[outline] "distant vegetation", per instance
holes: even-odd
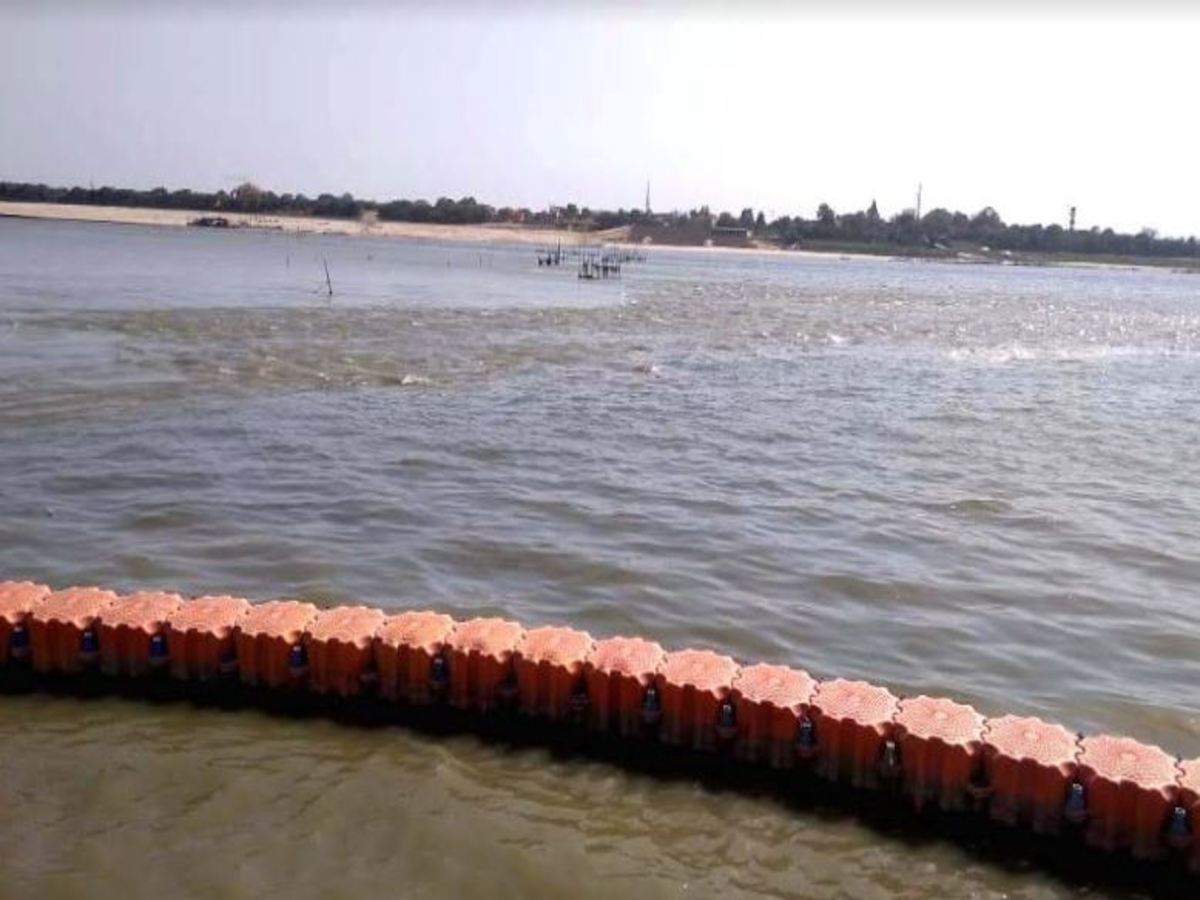
[[[479,203],[473,198],[379,202],[343,195],[322,194],[312,199],[302,194],[278,194],[246,182],[230,191],[202,192],[188,190],[61,187],[0,181],[0,200],[322,217],[357,219],[370,212],[385,221],[451,224],[511,223],[576,230],[596,230],[632,225],[669,240],[674,232],[682,242],[695,242],[696,236],[737,229],[753,239],[785,246],[831,246],[887,252],[895,250],[936,254],[967,246],[1000,252],[1183,258],[1200,258],[1197,238],[1161,238],[1150,228],[1131,235],[1107,229],[1072,230],[1053,223],[1049,226],[1006,224],[991,206],[973,215],[936,208],[918,217],[909,209],[884,219],[873,202],[866,210],[840,214],[822,203],[813,218],[786,215],[767,222],[763,212],[745,208],[736,216],[729,212],[712,213],[708,207],[665,214],[650,214],[638,209],[594,210],[572,204],[539,211]]]
[[[873,202],[867,210],[840,215],[823,203],[813,220],[785,217],[769,224],[768,231],[784,244],[801,243],[808,241],[833,241],[915,247],[937,248],[964,244],[1022,253],[1054,253],[1173,257],[1200,257],[1200,249],[1194,236],[1185,239],[1160,237],[1150,228],[1134,234],[1119,233],[1111,229],[1070,230],[1057,224],[1041,225],[1006,224],[992,207],[988,207],[971,216],[938,208],[925,213],[918,219],[913,211],[907,210],[884,220]]]

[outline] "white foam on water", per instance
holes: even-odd
[[[1094,344],[1039,346],[1017,343],[990,347],[958,347],[945,350],[945,357],[953,362],[977,365],[1003,365],[1017,363],[1063,362],[1088,363],[1101,363],[1119,358],[1159,357],[1189,355],[1191,351],[1159,346],[1103,345]]]

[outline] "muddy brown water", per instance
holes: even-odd
[[[539,270],[529,249],[0,220],[0,576],[211,592],[503,614],[530,624],[570,623],[599,635],[642,633],[670,647],[713,646],[743,659],[788,662],[815,674],[873,678],[901,693],[946,693],[988,712],[1036,713],[1082,730],[1132,734],[1189,757],[1200,754],[1200,611],[1196,601],[1200,394],[1200,279],[1161,271],[1042,269],[658,252],[609,283],[578,281],[571,270]],[[0,896],[499,896],[1058,897],[1148,894],[1138,880],[1044,864],[1033,847],[992,848],[984,838],[693,777],[667,778],[613,761],[398,725],[374,727],[188,704],[35,694],[0,697]],[[324,298],[322,259],[329,260],[336,297]]]

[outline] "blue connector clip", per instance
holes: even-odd
[[[157,633],[151,636],[149,644],[149,665],[157,667],[164,665],[168,660],[168,646],[164,635]]]
[[[293,678],[301,678],[307,673],[308,667],[308,659],[306,649],[302,643],[296,643],[291,648],[289,655],[289,669],[290,673]]]
[[[10,633],[9,644],[9,654],[11,659],[16,660],[23,660],[28,657],[29,652],[30,638],[28,630],[24,623],[16,623]]]
[[[1080,824],[1087,819],[1087,811],[1086,796],[1084,787],[1080,782],[1075,782],[1070,785],[1064,809],[1064,817],[1070,824]]]
[[[817,741],[814,722],[806,716],[799,721],[795,740],[797,753],[802,758],[810,758],[817,752]]]
[[[661,701],[657,689],[654,685],[650,685],[646,690],[643,701],[642,708],[642,715],[644,723],[649,726],[655,726],[661,721],[662,713]]]
[[[92,628],[86,628],[81,634],[79,655],[81,659],[84,663],[90,663],[96,660],[99,650],[99,645],[98,638],[95,632]]]

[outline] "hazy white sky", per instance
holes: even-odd
[[[947,6],[853,5],[842,19],[813,5],[786,15],[762,4],[745,13],[676,7],[645,14],[630,6],[560,12],[548,7],[458,6],[449,13],[413,7],[256,5],[210,4],[186,16],[179,7],[103,6],[81,15],[67,6],[0,5],[0,179],[213,189],[249,179],[279,191],[351,193],[379,199],[471,195],[496,205],[576,202],[607,207],[641,205],[648,178],[655,208],[756,208],[811,216],[822,200],[839,209],[859,209],[876,197],[885,215],[912,204],[918,180],[925,184],[925,205],[972,211],[993,204],[1008,221],[1064,221],[1070,204],[1079,206],[1079,226],[1154,227],[1167,234],[1200,234],[1200,18],[1169,7],[1037,7],[1015,5],[971,15]]]

